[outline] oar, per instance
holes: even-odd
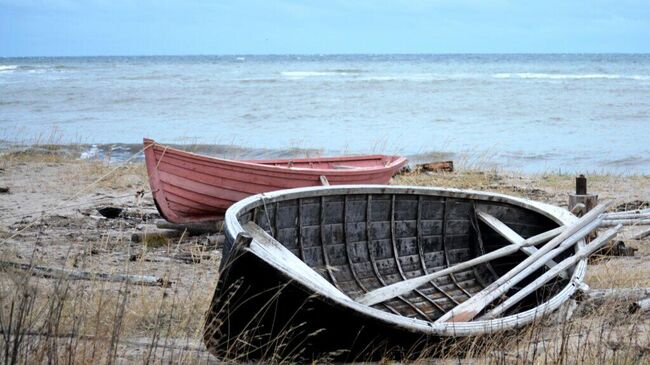
[[[418,277],[402,281],[373,290],[355,299],[357,302],[368,305],[374,305],[404,294],[426,284],[434,279],[467,269],[479,264],[491,261],[495,259],[507,256],[518,251],[523,247],[533,246],[547,241],[560,234],[566,228],[562,226],[529,238],[521,242],[509,245],[470,260],[459,263],[455,265],[439,271]]]
[[[574,255],[569,257],[562,261],[516,293],[505,301],[490,311],[480,319],[492,319],[498,316],[549,281],[563,271],[574,265],[579,261],[588,257],[616,236],[622,227],[621,224],[599,235],[599,237],[586,246],[581,249]]]
[[[566,228],[566,230],[543,246],[536,252],[517,265],[512,269],[481,291],[443,315],[435,322],[438,323],[449,321],[470,321],[492,302],[526,277],[555,257],[553,254],[549,255],[549,252],[559,246],[565,249],[581,239],[599,226],[602,221],[599,215],[607,209],[611,202],[607,202],[599,205],[586,214],[571,225]],[[555,255],[559,253],[554,252]]]

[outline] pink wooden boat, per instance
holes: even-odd
[[[151,188],[156,205],[162,216],[170,222],[183,223],[221,219],[226,210],[234,203],[242,199],[255,194],[283,189],[322,185],[328,183],[332,185],[355,184],[387,184],[391,178],[407,161],[404,157],[379,155],[350,156],[318,158],[263,160],[235,160],[223,159],[196,154],[161,145],[150,139],[144,138],[145,158]]]

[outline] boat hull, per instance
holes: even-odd
[[[169,221],[176,223],[183,223],[221,219],[228,208],[237,201],[252,195],[283,189],[323,185],[322,175],[330,185],[357,184],[386,184],[397,171],[406,164],[407,160],[401,157],[377,155],[328,158],[321,158],[282,160],[256,160],[244,161],[220,159],[196,154],[161,145],[150,139],[144,139],[145,159],[149,180],[156,206],[163,217]]]
[[[347,361],[371,359],[386,356],[399,358],[417,356],[423,351],[441,351],[440,344],[459,336],[483,336],[525,325],[558,308],[576,289],[567,279],[558,279],[541,288],[502,318],[461,323],[433,323],[444,313],[483,289],[526,257],[522,252],[439,278],[422,288],[373,306],[365,306],[351,299],[383,286],[435,271],[509,245],[506,240],[472,218],[477,210],[488,212],[504,222],[524,238],[573,222],[575,217],[562,209],[531,201],[498,194],[432,188],[371,186],[343,187],[293,189],[248,198],[234,205],[226,214],[226,238],[219,280],[207,318],[204,340],[209,350],[220,358],[243,357],[253,359],[265,359],[271,354],[291,359],[295,356],[311,359],[331,357]],[[315,284],[299,269],[284,266],[273,257],[267,256],[256,242],[248,246],[234,242],[245,231],[243,224],[253,221],[336,288],[329,290]],[[571,271],[571,281],[580,283],[584,276],[587,260],[581,260]],[[530,277],[536,277],[546,270],[541,269]],[[575,250],[585,244],[580,240]]]

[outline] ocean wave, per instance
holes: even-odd
[[[345,73],[340,73],[328,71],[285,71],[280,73],[286,77],[296,78],[315,77],[323,76],[327,76],[346,75]]]
[[[471,77],[469,75],[461,74],[452,74],[446,75],[426,73],[409,73],[411,74],[393,75],[381,75],[365,77],[361,80],[368,81],[412,81],[416,82],[429,81],[449,81],[453,80],[466,79]]]
[[[16,72],[35,73],[43,73],[51,71],[56,72],[65,72],[65,71],[77,69],[77,67],[66,65],[62,65],[58,64],[56,65],[0,65],[0,73],[12,73]]]
[[[19,67],[16,65],[0,65],[0,73],[10,73],[17,69]]]
[[[493,78],[502,79],[540,79],[563,80],[599,79],[618,79],[641,80],[650,80],[650,75],[631,75],[609,74],[596,73],[592,74],[565,74],[543,73],[499,73],[491,75]]]
[[[333,69],[335,70],[311,71],[282,71],[281,74],[286,77],[297,78],[315,77],[330,76],[342,76],[355,75],[364,71],[357,69]]]

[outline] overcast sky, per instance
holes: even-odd
[[[236,0],[230,1],[196,0],[0,0],[0,56],[145,55],[228,54],[409,53],[565,53],[610,52],[649,53],[650,49],[650,0],[627,0],[607,1],[593,0],[497,1],[485,0],[326,0],[318,1],[296,0]]]

